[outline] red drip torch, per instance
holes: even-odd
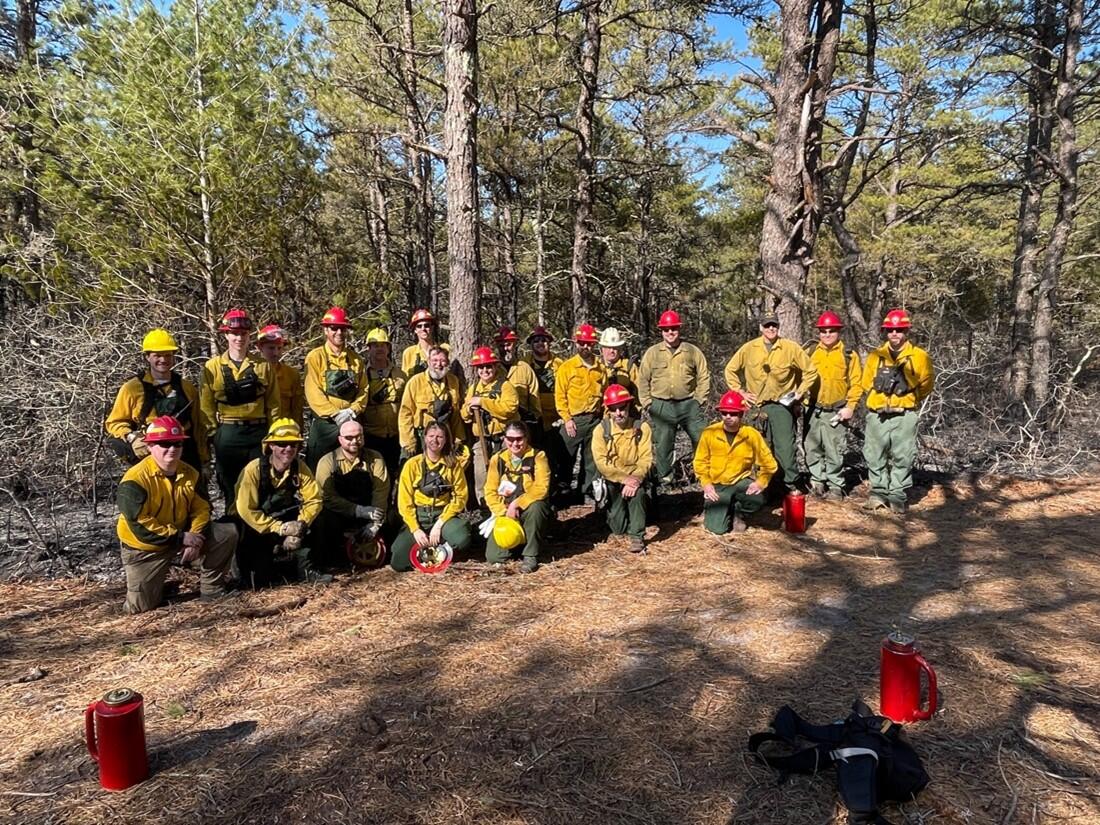
[[[100,700],[89,705],[85,713],[86,741],[90,756],[99,764],[101,786],[107,790],[120,791],[147,779],[149,772],[144,725],[143,697],[133,690],[122,688],[110,691]]]
[[[930,719],[937,709],[937,680],[935,671],[921,655],[913,637],[895,630],[883,640],[881,647],[880,670],[880,697],[882,714],[896,722],[901,723]],[[921,710],[921,671],[928,675],[928,710]]]
[[[790,533],[804,533],[806,529],[806,496],[802,493],[795,490],[786,495],[783,501],[783,513],[785,530]]]

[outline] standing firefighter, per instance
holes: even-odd
[[[276,374],[264,360],[249,351],[252,323],[244,309],[229,309],[218,327],[226,336],[228,351],[207,361],[203,369],[200,394],[202,417],[207,433],[213,440],[217,480],[226,502],[226,511],[231,512],[237,480],[246,464],[260,456],[262,441],[270,423],[281,417],[280,396]]]
[[[704,528],[712,533],[743,532],[748,528],[742,517],[755,512],[765,505],[764,492],[778,468],[776,462],[763,437],[756,429],[742,425],[742,418],[748,407],[740,393],[729,390],[720,401],[717,407],[722,420],[705,428],[695,455],[694,468],[702,488],[704,503]]]
[[[483,501],[487,468],[490,458],[501,449],[505,426],[518,416],[518,397],[514,386],[507,380],[505,372],[490,347],[477,348],[470,361],[476,372],[477,380],[471,386],[462,410],[463,420],[471,425],[471,440],[473,447],[475,494],[478,501]]]
[[[681,319],[674,310],[664,311],[657,322],[663,341],[650,347],[642,358],[638,375],[639,397],[642,408],[649,411],[655,442],[656,475],[663,484],[672,481],[672,462],[677,430],[681,427],[687,432],[694,450],[706,425],[703,409],[710,392],[710,375],[705,356],[699,348],[681,339]]]
[[[142,437],[146,426],[159,416],[173,416],[191,437],[183,442],[183,461],[202,473],[204,461],[208,458],[206,440],[200,426],[196,439],[193,421],[200,419],[198,388],[174,370],[176,354],[179,348],[173,336],[165,329],[153,329],[144,336],[142,347],[147,367],[122,385],[105,423],[110,445],[126,464],[134,465],[150,454]]]
[[[819,377],[808,398],[804,426],[804,451],[813,494],[837,501],[844,498],[843,460],[847,437],[847,422],[851,419],[862,395],[860,358],[855,351],[846,352],[839,333],[844,324],[836,314],[826,310],[817,320],[819,340],[809,351],[811,361],[817,370]]]
[[[593,434],[592,449],[595,466],[601,475],[606,489],[609,527],[614,535],[629,535],[631,552],[645,552],[644,535],[647,511],[647,498],[644,483],[653,466],[652,437],[649,425],[633,417],[632,412],[635,400],[623,385],[613,384],[606,389],[603,396],[606,415]]]
[[[597,342],[596,330],[592,325],[582,324],[577,327],[574,336],[576,354],[562,363],[555,375],[555,402],[558,414],[562,421],[560,436],[564,452],[563,476],[555,481],[567,490],[571,485],[573,467],[577,454],[581,454],[581,471],[577,487],[580,496],[590,491],[595,472],[591,449],[592,434],[602,415],[602,391],[605,384],[606,372],[603,361],[595,356],[594,347]]]
[[[355,350],[346,344],[349,324],[345,310],[339,307],[333,307],[324,314],[321,323],[326,342],[309,352],[305,360],[305,397],[314,416],[310,429],[306,455],[307,463],[313,470],[322,456],[337,446],[339,427],[345,422],[358,418],[369,404],[367,372],[363,360]]]
[[[400,573],[413,570],[410,552],[415,544],[421,548],[435,547],[447,543],[453,552],[462,552],[471,544],[471,534],[468,524],[457,515],[465,509],[468,489],[463,465],[455,456],[450,440],[450,432],[444,425],[433,422],[427,425],[423,435],[424,452],[406,462],[401,473],[397,498],[399,514],[405,527],[393,542],[391,567]]]
[[[626,343],[618,329],[609,326],[600,333],[599,341],[600,355],[606,370],[605,387],[615,384],[625,387],[636,398],[639,367],[623,355],[623,349]]]
[[[200,598],[205,601],[218,599],[226,595],[226,578],[237,542],[237,532],[233,524],[210,522],[210,506],[198,491],[199,473],[181,459],[184,444],[188,438],[182,424],[170,415],[154,418],[143,437],[150,454],[126,472],[117,491],[119,514],[117,529],[127,584],[125,613],[134,614],[154,609],[162,603],[165,579],[172,562],[178,558],[186,565],[197,564],[200,568]]]
[[[436,346],[430,354],[427,369],[410,377],[403,393],[398,413],[398,426],[402,457],[406,459],[418,454],[423,449],[423,434],[430,423],[438,423],[447,428],[450,435],[448,442],[458,455],[468,455],[463,443],[466,434],[461,414],[462,391],[459,379],[448,370],[450,359],[449,352]]]
[[[872,511],[889,506],[894,513],[903,514],[907,511],[907,491],[912,485],[912,471],[917,447],[918,407],[934,389],[934,371],[931,359],[927,352],[908,341],[911,322],[909,314],[904,309],[892,309],[881,324],[888,341],[869,354],[863,370],[863,384],[868,412],[863,456],[867,463],[871,493],[864,507]]]
[[[486,562],[501,563],[512,558],[514,551],[521,548],[522,560],[520,571],[526,573],[535,572],[539,565],[539,555],[546,526],[551,516],[549,501],[550,474],[548,461],[544,453],[530,446],[527,428],[522,422],[514,421],[507,425],[504,435],[504,449],[492,457],[489,465],[484,493],[486,502],[491,512],[491,518],[485,524],[492,528],[487,535]]]
[[[542,425],[542,406],[539,381],[530,363],[518,357],[518,336],[514,330],[508,327],[501,327],[495,339],[501,365],[506,371],[506,378],[516,390],[518,402],[518,412],[520,419],[526,425],[531,443],[537,446],[541,443]]]
[[[322,511],[322,498],[320,489],[305,462],[298,457],[304,439],[296,423],[289,419],[281,419],[273,423],[263,442],[263,456],[249,463],[242,473],[236,489],[236,509],[244,524],[238,556],[238,564],[243,582],[254,588],[271,585],[276,573],[276,553],[296,559],[299,576],[307,581],[330,582],[332,577],[316,572],[308,545],[310,526]]]
[[[566,454],[554,425],[558,420],[555,398],[555,373],[564,360],[553,354],[550,348],[553,337],[545,327],[537,325],[526,339],[531,351],[522,359],[530,365],[537,381],[541,413],[541,426],[531,432],[532,444],[546,452],[551,469],[552,484],[569,474],[564,469]]]
[[[440,348],[447,352],[448,360],[448,368],[450,368],[450,346],[438,340],[438,321],[428,309],[416,309],[410,319],[409,326],[416,338],[416,342],[409,346],[403,351],[401,361],[401,370],[410,378],[427,370],[432,348]]]
[[[264,327],[257,333],[257,348],[264,359],[275,372],[279,386],[280,408],[284,416],[296,421],[300,427],[304,427],[304,392],[301,373],[297,368],[281,360],[288,340],[285,331],[277,325],[272,324]]]
[[[400,460],[400,446],[398,422],[398,408],[407,380],[405,374],[391,362],[392,349],[389,337],[383,328],[374,328],[367,335],[368,358],[367,363],[369,404],[361,417],[364,429],[365,446],[380,453],[385,461],[391,480],[396,479]]]
[[[794,409],[801,398],[805,397],[817,379],[816,368],[806,353],[797,343],[779,336],[779,321],[776,315],[766,315],[759,320],[761,336],[746,343],[732,356],[725,369],[725,379],[730,389],[741,393],[744,399],[756,407],[747,423],[762,430],[780,469],[772,479],[774,496],[781,497],[787,484],[794,484],[798,477],[795,416]]]

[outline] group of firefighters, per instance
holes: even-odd
[[[844,458],[848,427],[861,399],[866,399],[865,456],[871,489],[864,508],[905,514],[916,449],[918,410],[935,383],[931,358],[908,340],[911,322],[906,310],[892,309],[881,324],[886,341],[862,360],[839,340],[843,321],[828,310],[817,319],[818,341],[806,347],[780,336],[778,316],[759,318],[760,335],[739,348],[726,364],[716,423],[706,420],[712,381],[704,353],[681,337],[681,317],[671,309],[659,317],[660,340],[637,361],[626,358],[620,330],[580,324],[572,337],[574,354],[564,359],[551,351],[553,336],[539,325],[525,338],[530,351],[521,357],[516,330],[500,328],[494,347],[477,347],[471,359],[476,378],[470,383],[438,335],[438,321],[426,308],[415,311],[409,325],[416,338],[395,364],[389,334],[379,327],[367,334],[365,356],[349,346],[347,313],[335,306],[320,319],[325,340],[305,357],[303,374],[281,360],[288,336],[275,324],[256,331],[246,311],[231,308],[221,320],[227,350],[205,363],[198,388],[175,370],[178,344],[167,330],[152,329],[142,341],[146,368],[122,386],[104,425],[113,448],[130,466],[118,487],[118,532],[127,582],[126,612],[148,611],[162,603],[167,572],[174,561],[199,566],[201,599],[224,599],[234,558],[242,587],[267,586],[292,568],[307,581],[332,581],[327,570],[349,561],[369,566],[389,561],[394,570],[430,569],[472,546],[474,528],[486,541],[486,560],[495,564],[519,557],[521,572],[537,571],[543,537],[557,505],[587,495],[606,512],[611,533],[628,537],[631,552],[644,552],[646,523],[654,492],[673,481],[676,431],[685,430],[693,448],[693,471],[701,487],[705,530],[718,534],[745,531],[745,518],[800,484],[816,496],[839,501],[845,497]],[[210,449],[226,515],[213,521],[203,472]],[[807,475],[799,475],[796,438],[801,415]],[[303,436],[305,406],[312,412],[307,441]]]

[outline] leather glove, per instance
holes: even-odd
[[[281,523],[279,531],[279,536],[290,537],[300,537],[305,531],[305,524],[301,521],[290,521]]]
[[[139,459],[142,459],[150,455],[150,451],[144,439],[139,435],[131,441],[131,446],[135,456]]]
[[[378,534],[381,528],[381,525],[376,523],[372,523],[360,529],[357,534],[360,539],[366,541],[374,539]]]
[[[332,419],[335,425],[339,426],[356,418],[354,411],[349,408],[346,408],[339,411],[332,416]]]
[[[295,536],[288,536],[282,541],[282,546],[284,550],[293,552],[299,550],[302,546],[302,539]]]
[[[400,452],[399,461],[400,463],[404,463],[413,458],[415,454],[411,448],[402,447]]]
[[[363,505],[356,505],[355,512],[356,519],[376,521],[379,522],[383,520],[384,516],[384,512],[381,508]]]

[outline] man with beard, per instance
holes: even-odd
[[[448,350],[435,346],[429,354],[427,369],[410,377],[404,391],[398,413],[399,440],[403,459],[407,459],[423,451],[423,434],[430,423],[438,423],[446,427],[450,434],[450,443],[460,456],[469,454],[464,448],[466,433],[461,414],[462,392],[458,378],[449,371],[450,357]],[[461,462],[465,467],[465,458],[461,458]]]
[[[310,352],[305,359],[305,397],[314,416],[310,428],[306,462],[314,470],[320,458],[337,446],[339,427],[347,421],[357,419],[369,405],[367,372],[362,357],[346,343],[350,324],[342,307],[333,307],[326,312],[321,322],[326,342]]]
[[[537,445],[541,443],[542,427],[542,408],[539,381],[531,365],[526,361],[518,357],[518,336],[512,328],[504,326],[500,328],[495,339],[500,362],[506,373],[506,377],[516,390],[518,401],[518,411],[520,419],[526,425],[531,443]]]
[[[575,330],[574,343],[577,353],[558,368],[555,379],[555,404],[562,423],[560,436],[567,459],[563,468],[566,472],[557,482],[567,490],[571,485],[572,470],[577,454],[581,454],[581,472],[576,489],[581,496],[590,491],[595,472],[591,448],[592,433],[602,416],[602,394],[606,379],[606,370],[602,360],[596,357],[594,349],[597,339],[596,329],[588,324],[582,324]]]
[[[653,466],[652,439],[649,425],[634,417],[634,398],[623,385],[613,384],[604,391],[603,398],[606,415],[593,434],[592,449],[595,465],[606,485],[608,522],[612,534],[630,536],[630,552],[641,553],[645,551],[644,535],[648,502],[644,483]]]

